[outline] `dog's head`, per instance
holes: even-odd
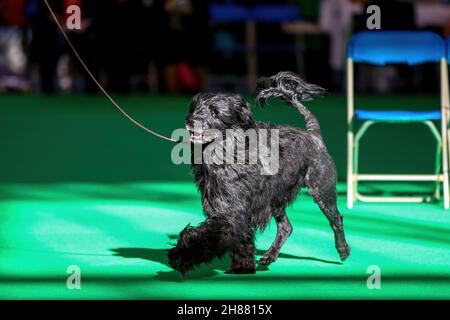
[[[225,134],[225,130],[230,129],[241,129],[246,130],[255,126],[249,106],[240,96],[231,94],[214,94],[208,93],[206,94],[199,94],[194,97],[190,106],[189,112],[187,116],[185,125],[190,134],[190,138],[192,142],[204,144],[212,141],[220,134]]]

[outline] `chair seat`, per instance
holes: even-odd
[[[441,114],[440,110],[420,111],[405,111],[383,110],[355,110],[355,114],[357,119],[362,120],[387,121],[418,121],[437,120],[441,120]]]

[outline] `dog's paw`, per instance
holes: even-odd
[[[183,275],[192,268],[191,267],[191,266],[183,260],[183,256],[180,254],[180,250],[176,248],[173,248],[167,251],[168,261],[168,265],[174,270],[179,272]]]
[[[343,261],[347,259],[350,254],[351,250],[349,246],[346,243],[345,245],[337,247],[337,250],[340,256],[341,261]]]
[[[265,255],[259,259],[258,264],[260,265],[267,266],[269,265],[277,259],[278,255],[267,253]]]
[[[179,268],[181,264],[181,259],[178,254],[178,250],[175,248],[173,248],[166,251],[167,253],[168,261],[168,265],[175,270],[179,271]]]
[[[226,271],[224,272],[227,274],[254,274],[256,273],[256,269],[253,265],[253,267],[231,267]]]
[[[254,258],[245,258],[238,261],[234,261],[225,273],[232,274],[252,274],[256,273],[256,268]]]

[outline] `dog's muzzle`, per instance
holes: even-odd
[[[190,127],[191,126],[186,125],[186,128],[190,135],[190,140],[192,143],[203,144],[208,143],[212,141],[217,138],[217,134],[208,130],[205,131],[201,130],[194,131],[194,128]]]

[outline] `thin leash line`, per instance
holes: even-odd
[[[47,0],[44,1],[54,20],[65,39],[73,52],[85,70],[100,90],[115,107],[127,118],[136,125],[142,129],[155,136],[168,141],[175,142],[180,142],[170,138],[157,133],[149,129],[137,121],[133,118],[123,109],[116,102],[108,93],[97,80],[93,75],[78,53],[68,36],[66,32],[58,20],[53,10],[49,4]]]

